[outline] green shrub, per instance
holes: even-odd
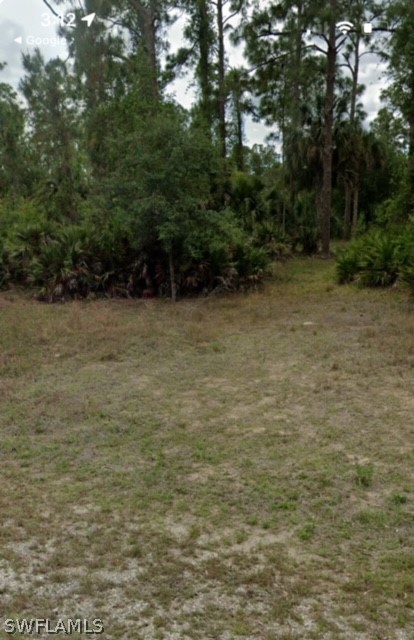
[[[316,202],[314,193],[310,191],[303,191],[298,194],[294,209],[294,215],[296,223],[295,244],[300,244],[303,253],[309,255],[318,251],[319,229]]]
[[[0,239],[0,286],[9,280],[37,288],[39,297],[51,301],[74,297],[87,297],[90,293],[123,296],[139,296],[170,295],[169,258],[161,239],[155,236],[140,238],[120,214],[87,211],[78,225],[68,224],[64,225],[47,219],[38,213],[37,219],[24,217],[10,226],[6,240]],[[217,211],[199,210],[194,216],[184,235],[173,244],[173,252],[177,290],[180,295],[193,294],[211,290],[226,283],[225,289],[234,290],[249,283],[254,284],[261,278],[269,260],[266,249],[255,246],[242,227],[231,210]]]
[[[397,278],[399,269],[397,258],[397,241],[388,234],[380,231],[377,231],[367,236],[365,242],[360,249],[360,253],[358,261],[359,271],[359,283],[364,286],[381,287],[385,287],[394,283]]]
[[[359,260],[361,248],[361,240],[355,240],[349,244],[345,251],[344,251],[338,255],[336,267],[336,276],[338,284],[343,284],[348,283],[354,280],[359,271]]]
[[[364,236],[353,240],[343,252],[338,257],[336,268],[336,278],[339,283],[345,283],[356,281],[363,286],[388,286],[394,283],[397,279],[414,291],[414,222],[412,219],[405,227],[389,226],[387,230],[375,230]]]
[[[240,277],[246,277],[252,275],[261,275],[269,264],[269,258],[265,249],[260,247],[256,247],[250,244],[245,244],[237,248],[234,258],[235,258],[234,265]]]
[[[382,202],[376,207],[375,212],[375,223],[379,226],[384,228],[388,228],[390,224],[395,224],[401,217],[401,203],[399,197],[395,198],[390,198]]]
[[[267,218],[260,223],[256,223],[253,236],[253,241],[255,245],[264,248],[271,259],[276,260],[284,260],[292,256],[291,246],[286,234],[283,233],[280,226],[276,220],[271,218]]]
[[[27,283],[30,276],[30,272],[32,260],[41,254],[43,248],[52,237],[53,229],[53,224],[44,219],[39,217],[38,221],[25,224],[20,222],[11,228],[4,243],[4,259],[7,265],[12,280],[23,284]]]
[[[345,283],[357,280],[362,286],[383,287],[393,284],[398,276],[400,267],[399,260],[401,253],[401,243],[399,238],[393,237],[385,231],[376,230],[365,236],[354,240],[338,258],[336,272],[338,283]]]
[[[402,282],[408,286],[410,290],[414,293],[414,255],[413,260],[409,263],[405,264],[401,269],[400,276]]]
[[[6,258],[4,250],[4,243],[0,237],[0,289],[5,288],[7,285],[9,278],[9,274],[6,262]]]

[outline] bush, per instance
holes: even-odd
[[[183,244],[178,279],[178,288],[181,293],[194,293],[211,290],[216,287],[230,291],[249,284],[254,284],[261,279],[270,261],[269,253],[265,248],[256,246],[254,242],[241,227],[234,213],[228,209],[220,212],[212,211],[205,213],[208,217],[208,224],[198,226],[187,237]]]
[[[399,269],[397,261],[397,241],[386,233],[380,232],[375,232],[368,236],[365,243],[361,248],[358,262],[359,272],[359,281],[362,286],[383,287],[388,286],[394,283],[397,278]]]
[[[247,277],[251,275],[262,275],[269,262],[269,258],[265,249],[260,247],[256,247],[251,244],[245,244],[238,247],[235,253],[235,260],[234,264],[240,277]]]
[[[401,281],[408,286],[413,293],[414,293],[414,260],[412,263],[404,266],[401,270],[401,275],[400,273]]]
[[[375,210],[375,223],[381,227],[386,228],[395,223],[400,219],[401,204],[398,197],[396,198],[390,198],[386,200],[377,206]]]
[[[340,284],[355,281],[363,286],[380,287],[386,287],[391,285],[399,278],[414,288],[414,234],[411,226],[397,230],[375,230],[368,234],[351,242],[343,253],[338,257],[336,271],[337,280]]]
[[[6,288],[9,278],[9,274],[6,263],[4,247],[3,242],[0,237],[0,289]]]
[[[391,237],[385,232],[376,230],[364,237],[353,241],[339,257],[337,263],[337,279],[340,284],[357,280],[362,286],[390,286],[398,277],[397,249],[398,243],[396,239]]]
[[[150,297],[170,294],[169,260],[161,239],[156,237],[140,239],[120,216],[88,211],[78,225],[63,225],[38,214],[36,221],[17,222],[10,227],[7,238],[0,241],[0,286],[6,284],[8,280],[37,288],[40,299],[51,301],[77,297],[86,297],[91,294]],[[173,251],[177,291],[182,295],[209,291],[226,281],[230,290],[260,279],[270,259],[265,249],[254,246],[230,210],[220,212],[204,210],[195,213],[183,239],[175,243]]]
[[[405,284],[414,292],[414,225],[412,220],[408,226],[404,239],[404,241],[398,248],[398,257],[400,265],[400,280]]]
[[[265,249],[270,259],[277,260],[284,260],[292,256],[291,246],[286,234],[283,233],[277,221],[271,218],[267,218],[260,223],[257,223],[254,230],[253,239],[254,244]]]
[[[314,193],[309,191],[303,191],[298,194],[294,210],[296,225],[295,243],[301,245],[302,252],[308,255],[316,253],[318,249],[319,231],[319,227],[317,219],[317,210]]]
[[[361,251],[362,243],[360,240],[355,240],[349,244],[345,251],[344,251],[338,256],[336,268],[336,276],[339,284],[343,284],[348,283],[354,280],[359,271],[359,259]]]

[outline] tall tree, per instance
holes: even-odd
[[[359,189],[361,181],[361,172],[359,168],[359,161],[363,162],[364,154],[359,152],[364,148],[363,133],[361,126],[361,120],[362,114],[357,101],[366,88],[359,81],[362,58],[367,55],[378,54],[381,49],[381,44],[377,38],[363,32],[360,26],[364,23],[370,23],[376,30],[380,24],[386,9],[385,4],[376,0],[357,0],[352,8],[352,16],[355,26],[349,33],[344,51],[341,66],[349,72],[348,85],[343,93],[347,97],[348,107],[348,126],[343,128],[341,139],[343,143],[341,148],[344,153],[342,165],[343,169],[342,173],[344,188],[344,238],[349,239],[351,235],[351,228],[355,232],[358,215],[359,197]]]
[[[219,135],[220,153],[222,158],[225,158],[227,154],[227,133],[226,110],[228,95],[226,47],[225,37],[226,31],[234,29],[231,20],[241,13],[247,4],[246,0],[211,0],[212,4],[215,8],[216,14],[218,50],[217,61],[217,96]]]
[[[327,57],[326,88],[324,110],[323,151],[323,179],[321,195],[321,226],[322,256],[329,256],[330,248],[331,213],[332,199],[332,169],[334,113],[335,91],[336,71],[337,57],[340,45],[337,41],[336,23],[340,14],[338,11],[338,0],[329,0],[329,12],[327,16],[327,27],[328,35],[323,37],[327,45],[327,49],[326,53]]]
[[[245,51],[251,66],[250,70],[251,84],[255,98],[259,100],[256,117],[264,118],[267,125],[278,127],[283,167],[290,194],[288,215],[293,215],[296,199],[301,186],[301,178],[305,161],[304,129],[306,119],[320,84],[321,70],[317,58],[311,55],[312,51],[305,40],[304,35],[310,26],[309,3],[301,0],[294,3],[285,1],[262,8],[256,5],[250,15],[246,16],[234,37],[236,43],[245,44]]]
[[[414,211],[414,42],[413,38],[414,28],[414,4],[409,0],[397,0],[390,5],[388,16],[394,27],[390,40],[388,50],[385,50],[384,55],[388,63],[388,72],[392,82],[391,88],[384,93],[390,102],[401,114],[407,125],[408,133],[408,160],[402,205],[407,215]]]
[[[42,171],[43,192],[49,203],[51,212],[55,215],[62,216],[75,221],[78,214],[77,205],[79,187],[81,179],[81,171],[77,163],[78,115],[74,79],[69,72],[66,63],[58,57],[46,62],[37,48],[34,54],[23,54],[23,66],[26,73],[19,86],[28,104],[29,121],[31,136],[31,144],[38,164]]]
[[[246,43],[246,52],[255,74],[256,91],[261,96],[261,111],[266,116],[268,123],[277,122],[281,130],[283,143],[283,156],[291,182],[292,208],[298,192],[297,177],[303,164],[303,151],[304,115],[308,110],[311,96],[320,96],[313,88],[323,81],[324,100],[322,135],[322,180],[318,199],[321,228],[322,254],[329,255],[331,224],[335,105],[337,98],[338,79],[341,75],[342,53],[350,35],[347,29],[342,31],[340,23],[344,20],[354,21],[354,30],[360,43],[363,19],[362,3],[349,0],[298,0],[294,2],[282,1],[263,8],[256,8],[243,26],[242,35]],[[358,91],[358,68],[353,68],[354,74],[352,79],[351,108],[354,118]]]
[[[188,65],[195,68],[197,81],[199,86],[200,96],[198,107],[208,131],[212,136],[216,134],[221,157],[226,159],[228,143],[228,119],[227,108],[229,96],[229,86],[227,81],[228,67],[226,48],[227,42],[226,33],[233,28],[232,21],[245,7],[247,0],[181,0],[181,6],[187,11],[187,23],[184,31],[184,35],[189,45],[181,48],[171,60],[173,64]]]
[[[7,196],[13,198],[23,195],[27,188],[26,177],[27,171],[25,165],[25,141],[24,136],[25,116],[24,111],[19,103],[17,95],[11,86],[6,83],[0,82],[0,198]],[[0,71],[4,68],[5,64],[0,64]]]
[[[227,75],[227,83],[230,95],[230,104],[232,110],[230,128],[229,126],[230,141],[233,142],[233,155],[238,171],[245,171],[245,149],[244,144],[245,140],[244,129],[244,118],[247,113],[252,113],[253,109],[252,103],[249,96],[249,79],[245,69],[235,68],[229,71]]]

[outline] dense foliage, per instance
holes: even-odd
[[[411,223],[405,227],[385,230],[381,229],[373,229],[367,234],[352,241],[343,253],[339,256],[337,264],[337,279],[340,284],[354,281],[363,286],[384,287],[392,285],[398,280],[414,289],[414,225]]]
[[[36,287],[45,300],[100,294],[150,297],[195,294],[221,287],[229,290],[259,282],[271,260],[283,258],[296,251],[329,255],[330,237],[346,238],[362,234],[373,225],[381,229],[353,242],[338,264],[340,282],[355,280],[371,285],[387,285],[400,278],[412,283],[410,216],[414,213],[414,49],[408,33],[414,33],[414,9],[411,1],[299,0],[265,4],[244,0],[87,0],[80,2],[57,0],[44,4],[51,11],[71,10],[78,16],[76,29],[60,28],[68,44],[69,58],[45,60],[39,49],[23,55],[23,71],[18,94],[8,85],[0,82],[0,287],[16,283]],[[363,54],[386,60],[390,83],[384,95],[385,105],[368,128],[360,101],[365,89],[359,78]],[[187,111],[169,96],[169,82],[186,69],[192,72],[199,92],[193,108]],[[267,146],[246,147],[244,129],[247,115],[274,127]],[[169,52],[169,26],[179,14],[185,18],[182,46],[174,52]],[[229,42],[243,45],[248,70],[229,66]],[[79,18],[94,11],[98,17],[89,29]],[[345,17],[355,24],[346,34],[336,24]],[[371,37],[361,29],[365,20],[375,27]]]

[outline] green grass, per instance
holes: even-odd
[[[0,589],[3,617],[72,617],[103,618],[106,638],[252,639],[256,640],[385,638],[411,640],[414,626],[412,533],[414,522],[414,457],[412,445],[414,338],[412,307],[403,294],[335,286],[333,261],[299,259],[275,266],[274,277],[260,291],[232,296],[182,301],[174,306],[164,301],[101,301],[48,306],[37,303],[14,291],[0,294],[0,513]]]

